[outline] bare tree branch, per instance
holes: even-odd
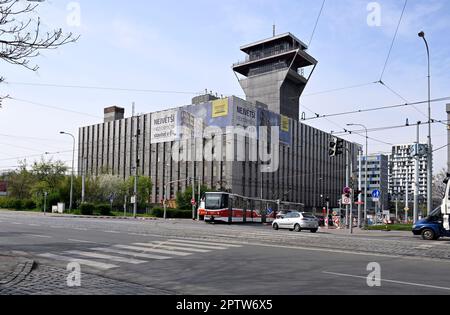
[[[26,17],[35,11],[40,3],[32,4],[30,3],[24,4],[24,1],[14,0],[0,0],[0,58],[11,64],[22,66],[33,71],[38,71],[38,65],[30,65],[30,60],[38,56],[40,50],[51,50],[70,43],[76,42],[79,38],[72,33],[64,34],[61,29],[54,30],[42,35],[41,22],[39,17],[35,23],[31,18]]]

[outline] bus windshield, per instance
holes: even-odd
[[[205,208],[211,210],[217,210],[221,209],[226,208],[226,206],[224,200],[225,199],[223,195],[219,194],[207,194],[205,200]]]

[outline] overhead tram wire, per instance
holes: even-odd
[[[67,109],[55,106],[39,103],[32,101],[17,98],[13,97],[9,97],[9,99],[14,101],[26,103],[32,105],[60,111],[85,116],[92,117],[90,118],[102,119],[102,117],[82,112]]]
[[[47,87],[63,88],[72,89],[80,89],[103,90],[107,91],[130,92],[154,93],[167,94],[174,94],[195,95],[199,95],[202,93],[196,92],[183,91],[167,90],[141,89],[131,88],[109,87],[94,86],[86,85],[68,85],[49,83],[39,83],[17,82],[6,82],[7,84],[16,85],[28,86]]]
[[[323,0],[322,5],[317,18],[315,24],[314,28],[309,41],[308,46],[309,47],[310,47],[316,31],[319,21],[322,15],[323,10],[326,2],[326,0]]]
[[[367,131],[370,133],[399,129],[414,127],[424,124],[421,122],[419,123],[408,124],[402,125],[391,126],[376,128],[368,129]],[[342,135],[350,133],[361,132],[366,131],[364,130],[358,130],[352,131],[344,130],[344,132],[338,132],[334,134],[338,135]],[[435,121],[433,122],[434,124],[439,123],[445,123],[445,121]]]
[[[369,139],[376,142],[388,145],[392,145],[393,144],[371,137],[367,137],[367,139]],[[327,118],[324,118],[328,121],[339,128],[345,131],[347,129],[339,124]],[[354,134],[364,138],[365,140],[366,138],[366,135],[361,132],[362,133],[355,132],[351,132]],[[319,115],[304,105],[301,106],[305,108],[305,109],[316,115]],[[334,132],[333,135],[335,134]]]
[[[390,47],[381,75],[379,81],[382,82],[388,63],[390,59],[391,54],[396,40],[401,23],[403,19],[404,14],[408,3],[408,0],[405,0],[405,1],[401,15],[399,19],[395,33],[392,41]]]
[[[356,110],[322,115],[318,114],[317,113],[315,117],[306,118],[302,121],[307,121],[321,119],[325,119],[331,117],[345,116],[348,115],[364,113],[392,109],[404,107],[407,107],[415,105],[420,105],[427,104],[428,100],[424,101],[421,101],[409,103],[393,105],[383,106],[366,109]],[[448,97],[444,97],[431,100],[431,103],[441,102],[450,100],[450,96],[446,96]]]

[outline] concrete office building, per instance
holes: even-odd
[[[406,194],[408,193],[410,206],[414,203],[415,161],[410,152],[412,144],[408,144],[406,145],[397,145],[392,148],[392,153],[389,157],[389,192],[393,201],[398,200],[402,202],[406,202]],[[421,157],[419,161],[419,202],[422,204],[426,202],[427,198],[427,157],[425,156]],[[424,144],[427,149],[428,145]]]
[[[327,150],[332,135],[304,124],[299,119],[299,98],[308,80],[303,74],[308,70],[301,67],[313,68],[317,62],[305,52],[306,46],[291,34],[287,33],[241,47],[250,56],[247,61],[233,66],[234,71],[245,76],[240,81],[247,95],[247,101],[234,96],[219,99],[213,95],[207,94],[195,97],[190,105],[163,111],[125,118],[123,109],[115,107],[105,109],[105,121],[100,124],[79,128],[79,172],[94,176],[103,173],[115,174],[124,178],[134,175],[134,168],[137,163],[137,173],[152,177],[153,187],[151,202],[158,203],[163,200],[166,186],[168,198],[173,199],[178,191],[183,191],[188,185],[187,178],[196,178],[203,184],[215,189],[245,196],[302,203],[309,209],[323,207],[321,195],[329,197],[333,206],[337,206],[345,185],[346,171],[345,154],[331,159]],[[252,157],[251,137],[242,138],[237,135],[222,134],[221,152],[230,152],[230,147],[245,152],[245,160],[209,160],[202,156],[195,155],[195,162],[174,159],[173,152],[184,151],[176,147],[184,135],[193,130],[197,150],[205,144],[204,127],[214,126],[224,130],[229,126],[247,128],[266,126],[279,128],[279,166],[274,172],[262,173],[266,167],[259,157],[255,161]],[[359,146],[345,141],[356,166],[356,153]],[[220,148],[215,145],[210,148],[216,155]],[[202,119],[200,126],[197,122],[198,118]],[[221,139],[216,134],[213,139]],[[256,141],[260,143],[259,134]]]
[[[368,180],[367,193],[368,209],[374,210],[376,205],[372,197],[372,192],[376,190],[381,191],[381,197],[377,205],[378,209],[385,210],[389,209],[389,159],[387,155],[378,154],[380,155],[369,155],[367,160]],[[366,158],[364,155],[362,158],[362,165],[361,169],[362,179],[362,187],[364,192],[365,182],[365,174],[366,170],[365,166]],[[354,178],[358,178],[358,172]],[[359,165],[358,170],[359,172]]]

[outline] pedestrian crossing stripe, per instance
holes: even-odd
[[[182,243],[195,244],[211,246],[217,245],[215,246],[233,247],[237,248],[242,247],[242,245],[232,244],[227,244],[214,242],[206,241],[187,240],[183,239],[171,239],[168,241],[174,241]]]
[[[151,259],[158,260],[163,260],[170,259],[173,257],[156,255],[144,253],[140,253],[129,251],[117,249],[109,248],[94,248],[91,250],[98,251],[108,253],[117,254],[126,256],[130,256],[134,257]]]
[[[132,245],[154,248],[160,249],[159,248],[163,249],[172,250],[191,252],[204,253],[210,252],[211,250],[184,247],[168,245],[167,246],[165,242],[157,242],[153,243],[136,243]]]
[[[119,248],[144,252],[151,252],[163,254],[179,256],[187,256],[192,255],[192,253],[180,252],[155,248],[141,247],[137,246],[125,245],[114,245],[114,247]]]
[[[107,270],[115,268],[118,268],[119,266],[111,264],[94,261],[91,260],[81,259],[66,256],[51,254],[52,253],[47,253],[45,254],[41,254],[37,256],[48,259],[55,260],[69,262],[80,263],[80,264],[99,269],[103,270]]]
[[[145,243],[134,243],[130,245],[114,245],[110,247],[95,247],[84,250],[71,250],[65,251],[60,254],[47,253],[37,255],[40,257],[57,261],[72,262],[76,262],[83,265],[102,270],[114,269],[120,267],[112,263],[120,263],[136,265],[147,263],[150,260],[165,260],[174,258],[175,256],[184,257],[196,254],[208,253],[214,250],[223,250],[242,247],[242,245],[196,240],[179,239],[173,239],[156,241]]]
[[[127,258],[109,255],[107,254],[103,254],[91,252],[79,251],[67,251],[68,254],[82,256],[91,258],[104,259],[112,261],[125,263],[134,264],[136,264],[134,265],[146,263],[147,262],[143,260],[139,260],[131,258]]]

